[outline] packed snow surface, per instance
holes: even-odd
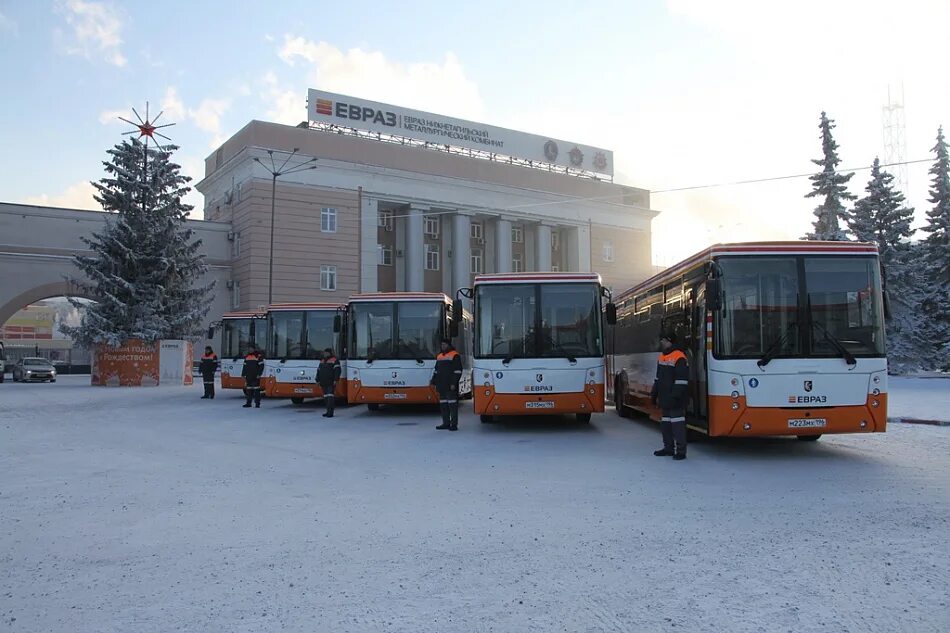
[[[520,632],[525,631],[883,631],[950,631],[950,428],[892,423],[886,434],[830,436],[809,444],[788,438],[693,443],[683,463],[651,455],[660,443],[658,427],[643,420],[622,420],[610,410],[587,426],[566,418],[534,418],[482,426],[464,404],[460,432],[436,431],[437,412],[423,408],[369,412],[363,407],[340,408],[335,419],[323,419],[319,405],[265,401],[261,409],[242,409],[239,393],[219,391],[214,401],[199,400],[201,388],[108,389],[86,387],[88,377],[62,377],[58,384],[0,384],[0,629],[13,632],[296,631]]]
[[[895,377],[888,377],[888,412],[889,418],[904,418],[945,422],[950,423],[950,377],[931,377],[921,378]]]

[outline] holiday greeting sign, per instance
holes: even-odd
[[[123,346],[115,347],[102,345],[97,347],[93,355],[91,383],[94,386],[135,386],[190,385],[194,382],[191,369],[192,357],[192,343],[188,341],[164,341],[149,343],[138,340],[128,340]]]

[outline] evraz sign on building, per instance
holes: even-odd
[[[342,126],[419,140],[426,142],[500,154],[514,158],[545,163],[613,176],[613,153],[609,150],[425,112],[318,90],[310,89],[308,93],[308,119],[312,122]]]

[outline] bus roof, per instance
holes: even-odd
[[[569,282],[591,282],[602,283],[600,275],[596,273],[572,272],[529,272],[527,273],[493,273],[477,275],[474,280],[474,285],[502,283],[546,283]]]
[[[349,302],[369,302],[392,301],[436,301],[451,302],[451,298],[443,293],[431,292],[380,292],[376,293],[365,293],[353,295],[349,298]]]
[[[642,291],[674,278],[695,267],[710,261],[716,257],[732,255],[790,255],[813,254],[847,255],[862,254],[878,254],[878,249],[876,244],[861,242],[819,241],[805,240],[803,241],[783,241],[716,244],[666,269],[618,295],[617,300]]]
[[[294,302],[296,303],[280,303],[272,304],[267,308],[267,312],[286,311],[317,310],[336,310],[344,308],[342,304],[328,303]]]
[[[226,320],[229,319],[251,319],[264,318],[266,315],[260,312],[247,311],[245,312],[230,312],[222,314],[222,319]]]

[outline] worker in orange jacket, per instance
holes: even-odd
[[[442,424],[436,427],[437,430],[458,431],[459,385],[462,376],[463,366],[461,356],[454,348],[449,339],[443,339],[441,343],[441,353],[437,356],[434,370],[430,383],[438,391],[442,420]]]
[[[651,401],[661,409],[661,429],[664,447],[654,452],[654,456],[671,456],[676,460],[686,459],[687,438],[686,425],[686,407],[688,396],[689,369],[686,354],[678,347],[676,333],[668,332],[661,335],[660,342],[661,351],[658,358],[656,377],[651,393]]]

